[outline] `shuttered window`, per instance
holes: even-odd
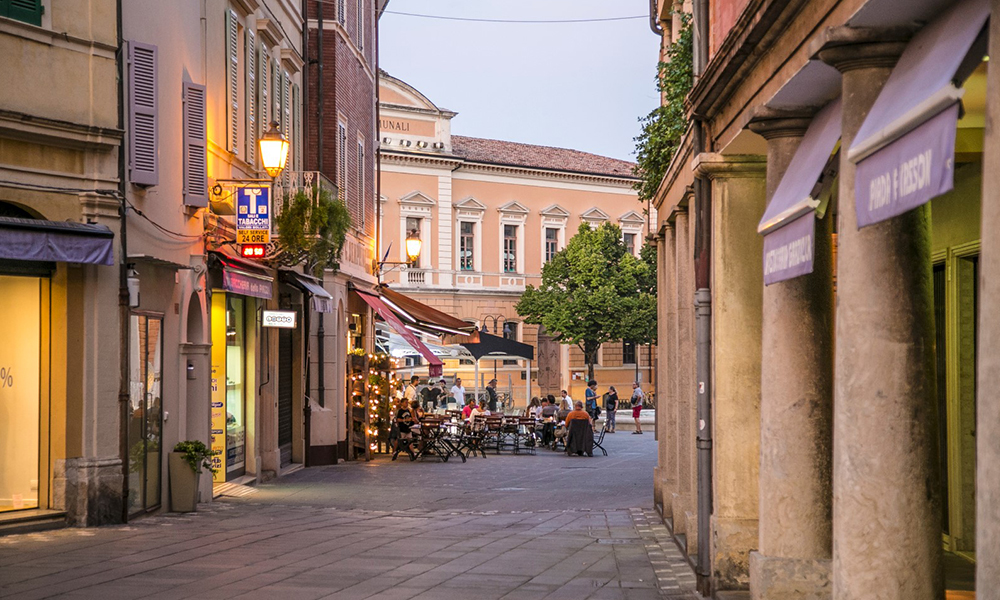
[[[260,115],[260,120],[262,131],[269,128],[271,119],[270,114],[269,86],[270,60],[269,53],[262,42],[260,47],[259,72],[258,78],[259,84],[259,99],[258,103]]]
[[[135,42],[129,42],[128,47],[128,98],[129,120],[128,152],[130,181],[135,185],[148,186],[158,185],[157,92],[157,46]]]
[[[247,70],[246,68],[247,80],[245,90],[247,113],[246,134],[246,160],[252,167],[256,168],[255,158],[256,140],[260,137],[257,127],[256,116],[256,52],[255,33],[247,27],[245,45]]]
[[[338,195],[341,201],[347,203],[346,198],[347,150],[346,152],[347,138],[347,129],[345,123],[341,122],[338,125],[338,154],[337,177]],[[358,224],[357,216],[350,205],[347,205],[355,224]]]
[[[40,26],[42,17],[44,10],[41,0],[0,0],[0,16],[13,19],[34,25]]]
[[[293,169],[298,172],[302,170],[303,160],[302,152],[303,147],[302,130],[302,102],[298,84],[292,85],[292,102],[293,118],[292,137],[293,159]]]
[[[228,149],[235,154],[239,154],[239,89],[238,18],[236,12],[229,9],[226,13],[226,55],[227,77],[227,95],[228,117],[227,121],[228,135]]]
[[[364,4],[365,0],[357,0],[357,15],[356,19],[357,23],[357,44],[359,49],[364,49],[365,41],[365,32],[364,28],[365,22],[364,13],[365,15]]]
[[[358,148],[356,176],[357,178],[357,197],[358,213],[360,220],[359,227],[364,229],[366,221],[366,211],[367,203],[365,199],[365,149],[363,140],[358,140]]]
[[[338,0],[338,20],[341,25],[346,25],[346,0]]]
[[[272,121],[278,122],[279,128],[281,127],[281,87],[280,74],[281,70],[279,57],[275,56],[272,61],[272,78],[271,82],[272,98],[272,106],[271,111],[272,117]]]
[[[183,138],[184,142],[183,157],[183,188],[184,204],[189,206],[206,207],[208,200],[208,187],[206,147],[207,143],[206,118],[206,90],[205,86],[184,82],[183,87]]]

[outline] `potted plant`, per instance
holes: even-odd
[[[210,450],[203,442],[197,440],[193,441],[188,440],[177,443],[169,456],[169,476],[171,492],[171,509],[176,512],[195,512],[197,504],[200,478],[203,468],[215,473],[216,469],[213,464],[212,459],[218,452]]]

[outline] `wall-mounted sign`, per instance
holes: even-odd
[[[282,328],[287,328],[291,329],[296,327],[296,311],[283,311],[263,310],[263,321],[262,325],[265,327]]]
[[[269,203],[270,189],[266,184],[261,186],[248,186],[237,188],[236,192],[237,228],[237,244],[268,244],[271,229]]]

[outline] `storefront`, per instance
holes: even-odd
[[[210,256],[210,266],[212,278],[211,313],[212,366],[211,401],[211,447],[217,454],[214,459],[217,471],[214,477],[215,482],[230,481],[257,472],[254,444],[255,429],[259,325],[258,314],[263,308],[263,301],[271,298],[273,279],[263,266],[214,251]]]
[[[113,265],[113,234],[108,228],[97,225],[47,221],[34,218],[10,205],[0,203],[0,214],[18,214],[17,218],[0,216],[0,313],[4,318],[4,343],[0,345],[0,513],[27,509],[50,508],[52,467],[55,440],[64,436],[53,434],[52,428],[59,422],[51,416],[54,404],[61,414],[65,410],[61,397],[54,403],[50,390],[55,374],[49,369],[54,344],[61,347],[65,340],[52,335],[53,314],[65,311],[66,263],[104,265]]]

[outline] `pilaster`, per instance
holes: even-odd
[[[658,295],[657,318],[658,336],[657,351],[659,355],[658,370],[657,409],[656,413],[658,460],[655,474],[654,495],[655,501],[661,504],[663,518],[673,518],[672,499],[676,483],[676,457],[675,446],[677,433],[674,415],[674,395],[671,390],[675,379],[676,367],[674,360],[675,352],[672,342],[676,329],[672,324],[676,312],[671,310],[672,290],[676,279],[673,270],[674,228],[672,223],[664,223],[657,238],[658,278]]]
[[[713,511],[711,527],[712,590],[746,589],[749,583],[749,552],[758,545],[758,475],[759,471],[762,254],[762,240],[755,230],[766,206],[765,158],[761,156],[731,156],[703,153],[694,158],[696,174],[711,180],[712,222],[712,311]]]

